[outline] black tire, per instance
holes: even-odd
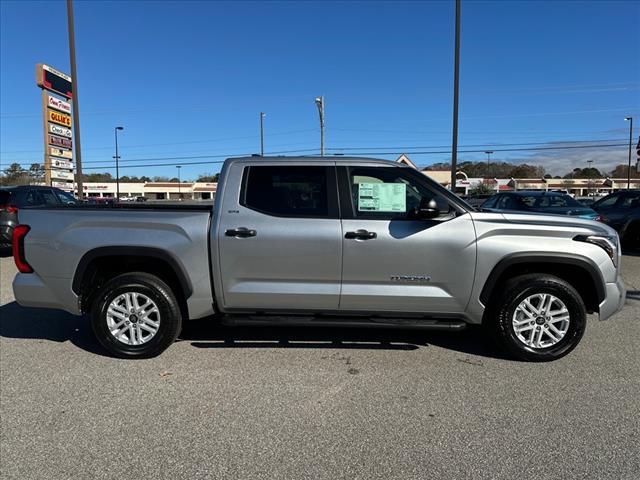
[[[97,294],[91,308],[91,322],[93,330],[100,344],[113,355],[120,358],[137,359],[155,357],[164,351],[175,341],[181,330],[182,322],[182,317],[178,303],[169,286],[156,276],[141,272],[135,272],[120,275],[114,278],[104,285]],[[110,333],[107,322],[107,311],[112,301],[117,297],[125,292],[133,292],[143,294],[154,302],[158,308],[160,324],[154,336],[145,343],[138,345],[129,345],[120,341]]]
[[[579,294],[569,283],[555,276],[544,274],[528,274],[515,277],[507,281],[502,287],[500,293],[493,298],[486,314],[484,323],[489,333],[500,347],[518,360],[539,362],[556,360],[567,354],[577,346],[581,339],[586,328],[586,309],[583,301]],[[514,313],[519,304],[528,297],[539,293],[546,294],[552,294],[565,304],[570,316],[568,328],[565,335],[554,345],[542,348],[534,348],[527,345],[517,337],[513,324]]]

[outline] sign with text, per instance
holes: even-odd
[[[50,95],[47,95],[48,98],[47,103],[48,107],[56,109],[68,114],[71,114],[71,107],[70,103],[69,103]]]
[[[51,177],[56,179],[69,180],[73,180],[74,176],[72,171],[66,170],[62,170],[52,169],[51,172]]]
[[[67,191],[73,191],[74,187],[74,183],[73,182],[53,181],[52,181],[50,186],[54,187]]]
[[[358,211],[385,212],[406,212],[406,184],[402,183],[359,183],[358,196]]]
[[[72,159],[73,157],[72,151],[55,147],[49,147],[48,152],[49,150],[49,155],[63,158],[68,159]]]
[[[71,98],[73,94],[72,83],[72,78],[56,69],[45,64],[36,64],[36,82],[38,86],[44,89],[55,92],[67,98]]]
[[[54,168],[61,169],[72,170],[73,168],[73,162],[70,161],[57,158],[51,158],[51,167],[56,167]]]
[[[71,116],[51,109],[47,109],[47,120],[54,123],[68,127],[72,126]]]
[[[62,127],[55,124],[50,123],[49,126],[49,132],[53,134],[69,138],[72,138],[72,130],[68,128]]]
[[[59,137],[55,135],[49,135],[48,137],[48,141],[49,145],[50,145],[67,148],[72,148],[72,142],[69,138]]]

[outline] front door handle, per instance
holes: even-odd
[[[347,239],[367,240],[376,238],[377,236],[376,232],[370,232],[363,229],[358,229],[360,230],[346,232],[345,237]]]
[[[244,227],[240,227],[238,228],[225,230],[225,235],[227,236],[239,238],[255,237],[257,235],[257,231],[252,229],[248,229]]]

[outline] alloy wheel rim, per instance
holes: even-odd
[[[570,323],[570,314],[565,304],[560,299],[553,295],[545,293],[539,293],[525,297],[515,309],[512,319],[512,324],[514,332],[519,341],[529,347],[536,349],[548,348],[556,345],[566,336]]]
[[[106,319],[108,329],[111,335],[121,343],[133,346],[142,345],[150,341],[158,332],[161,320],[159,310],[156,304],[147,296],[138,292],[125,292],[114,298],[107,308]]]

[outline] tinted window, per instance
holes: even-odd
[[[258,211],[278,216],[321,217],[328,217],[329,211],[327,193],[327,167],[317,166],[253,166],[247,168],[243,205]]]
[[[44,199],[38,190],[29,190],[25,197],[25,206],[40,206],[45,204]]]
[[[612,206],[616,203],[619,198],[619,194],[615,194],[607,197],[597,202],[596,202],[594,206],[599,207],[608,207]]]
[[[58,199],[62,204],[76,204],[77,200],[70,194],[61,190],[54,190],[54,192]]]
[[[490,198],[484,202],[481,206],[481,208],[492,208],[494,207],[496,202],[500,197],[499,196],[495,196],[491,198]]]
[[[11,203],[11,199],[12,195],[10,191],[2,190],[0,190],[0,204],[7,204]]]
[[[624,208],[633,208],[637,207],[640,203],[640,195],[636,195],[630,194],[623,197],[623,198],[620,206]]]
[[[53,191],[48,189],[43,189],[38,191],[42,197],[43,201],[44,199],[44,204],[48,206],[57,205],[59,203]]]
[[[514,195],[508,195],[510,194],[502,196],[497,203],[497,209],[512,210],[525,210],[530,205],[526,202],[528,197],[521,197]]]
[[[442,213],[450,212],[450,206],[446,199],[432,190],[423,182],[409,173],[406,169],[393,167],[350,167],[349,172],[349,179],[355,217],[361,217],[385,219],[415,219],[421,203],[434,199]]]

